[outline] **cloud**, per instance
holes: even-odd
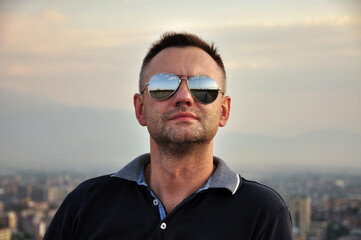
[[[288,20],[273,18],[269,20],[255,20],[251,21],[239,20],[235,20],[228,22],[213,25],[213,23],[203,23],[201,26],[204,28],[209,28],[213,29],[218,27],[221,32],[221,28],[225,29],[230,28],[286,28],[304,26],[357,26],[361,26],[361,17],[357,16],[344,15],[339,17],[333,16],[317,16],[302,18],[292,19],[294,20],[288,19]]]
[[[239,63],[236,61],[226,61],[224,64],[227,70],[236,69],[239,67]]]
[[[57,23],[65,23],[68,18],[68,17],[61,13],[55,10],[47,9],[49,10],[44,10],[42,15],[43,15],[46,20],[49,21]]]
[[[285,23],[280,22],[278,23],[270,24],[264,23],[265,28],[266,27],[289,27],[301,25],[302,26],[343,26],[350,25],[354,24],[359,25],[361,24],[361,18],[357,17],[347,16],[349,15],[345,15],[341,17],[326,17],[328,16],[322,17],[315,17],[305,18],[304,20]]]
[[[249,65],[251,69],[258,69],[259,68],[259,64],[257,62],[253,61],[251,61]]]
[[[138,3],[151,2],[151,0],[122,0],[123,2],[128,3]]]
[[[360,62],[361,44],[361,31],[355,31],[354,25],[348,24],[329,24],[326,23],[334,21],[319,21],[314,20],[307,24],[295,24],[288,26],[279,26],[269,27],[260,25],[258,26],[241,26],[225,28],[216,32],[215,36],[218,46],[222,47],[222,52],[228,62],[238,62],[238,69],[253,68],[271,70],[281,70],[286,68],[301,69],[321,67],[322,68],[326,66],[337,69],[354,67],[355,63]],[[357,28],[361,30],[361,21]]]
[[[30,74],[32,71],[31,72],[31,67],[27,65],[13,65],[8,68],[7,72],[9,75],[22,76]]]
[[[359,77],[361,73],[359,65],[361,56],[360,37],[349,27],[353,24],[359,24],[357,19],[349,14],[342,17],[316,17],[292,21],[256,22],[242,23],[232,20],[233,24],[224,25],[222,21],[214,27],[211,21],[202,21],[195,23],[200,34],[214,40],[221,50],[228,71],[229,91],[232,95],[232,89],[236,89],[233,100],[237,100],[237,93],[249,97],[233,102],[232,114],[243,108],[244,112],[238,112],[239,119],[245,122],[244,129],[272,134],[283,131],[287,134],[312,129],[324,122],[332,127],[350,125],[349,129],[359,129],[356,123],[349,124],[351,118],[360,120],[349,112],[356,111],[360,104],[359,99],[344,100],[348,93],[360,89]],[[125,20],[118,25],[84,24],[83,16],[76,16],[56,10],[49,9],[33,14],[6,14],[6,32],[2,41],[5,47],[1,50],[0,69],[0,84],[2,89],[14,89],[39,95],[65,105],[114,108],[131,109],[132,94],[136,91],[137,77],[141,60],[150,42],[158,38],[159,29],[166,25],[173,26],[171,21],[145,29],[148,23],[140,18],[138,25],[145,24],[139,30],[125,26]],[[313,103],[322,91],[336,90],[345,90],[335,94],[339,99],[331,98],[331,94],[324,98],[323,108],[328,108],[327,99],[331,105],[340,101],[342,104],[332,113],[324,111]],[[322,117],[303,123],[298,112]],[[311,101],[298,105],[299,99],[307,99],[309,91],[313,91]],[[256,106],[254,112],[247,108],[243,103]],[[342,109],[345,105],[351,106],[346,115]],[[116,22],[116,17],[111,17],[104,22]],[[345,120],[336,117],[338,111]],[[190,17],[184,26],[193,21]],[[174,20],[173,24],[178,24],[181,20]],[[272,113],[269,109],[274,109],[277,114]],[[155,22],[163,20],[155,17]],[[297,110],[291,103],[297,104]],[[270,123],[263,123],[266,118]],[[288,114],[289,118],[281,118]],[[126,20],[133,19],[128,16]]]
[[[144,32],[134,30],[125,32],[118,29],[111,29],[96,27],[74,24],[75,20],[79,23],[80,19],[73,19],[58,11],[52,10],[45,10],[39,14],[9,13],[4,14],[3,18],[6,23],[4,27],[2,40],[4,47],[2,51],[13,53],[30,53],[38,55],[64,54],[65,52],[82,49],[100,49],[111,48],[133,43],[142,39]]]
[[[308,18],[301,22],[301,25],[312,26],[328,26],[326,25],[337,26],[356,25],[361,25],[361,18],[358,18],[349,16],[345,15],[347,16],[344,16],[336,18],[327,17],[317,18]]]
[[[13,89],[24,92],[34,93],[60,103],[73,106],[85,105],[95,107],[117,108],[128,109],[132,106],[127,100],[132,99],[132,95],[137,89],[138,74],[141,57],[145,51],[138,43],[146,38],[144,32],[133,30],[126,32],[116,30],[112,32],[108,29],[95,29],[90,26],[84,28],[77,24],[70,24],[73,19],[57,11],[51,10],[45,10],[37,14],[24,14],[12,13],[5,16],[6,22],[2,42],[4,47],[0,49],[0,89]]]

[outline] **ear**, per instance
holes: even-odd
[[[135,111],[136,117],[138,121],[141,126],[146,126],[146,120],[144,112],[144,108],[143,95],[142,95],[138,93],[134,94],[133,100]]]
[[[228,121],[230,112],[231,98],[230,96],[226,96],[222,98],[221,109],[222,110],[221,112],[219,124],[220,127],[224,127]]]

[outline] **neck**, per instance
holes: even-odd
[[[162,146],[160,147],[151,141],[151,163],[149,167],[149,176],[148,183],[155,193],[160,199],[165,206],[168,213],[184,199],[188,196],[201,188],[213,173],[215,169],[213,162],[213,141],[206,144],[189,146],[178,146],[184,151],[171,152],[169,147],[165,152]]]

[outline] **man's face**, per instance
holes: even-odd
[[[224,109],[225,99],[221,93],[219,93],[217,99],[213,102],[209,104],[203,104],[194,99],[188,89],[186,80],[182,80],[181,84],[176,92],[170,98],[160,101],[153,99],[146,90],[142,97],[142,112],[144,117],[140,120],[137,115],[138,120],[142,125],[146,125],[151,137],[156,143],[165,144],[172,143],[176,144],[193,143],[204,143],[212,141],[217,131],[219,126],[224,126],[228,118],[228,113],[225,121],[224,118]],[[200,49],[195,47],[187,47],[183,48],[175,47],[171,47],[163,50],[152,59],[147,68],[146,75],[146,83],[151,76],[157,73],[172,73],[177,75],[198,76],[208,76],[216,80],[218,84],[222,89],[221,80],[222,75],[220,69],[214,60],[207,53]]]

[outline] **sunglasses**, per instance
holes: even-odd
[[[218,96],[218,92],[224,93],[222,91],[218,86],[216,80],[206,76],[190,76],[178,75],[167,73],[159,73],[152,76],[149,81],[145,85],[148,89],[150,96],[157,100],[164,100],[172,96],[178,89],[181,83],[182,79],[187,80],[187,85],[189,90],[194,98],[198,101],[204,104],[209,104],[216,100]],[[145,92],[145,88],[141,93]]]

